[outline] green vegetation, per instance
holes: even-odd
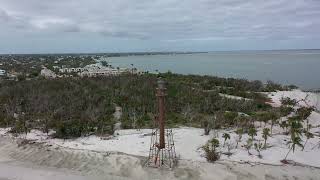
[[[32,79],[40,78],[39,77],[40,72],[43,67],[44,66],[53,71],[59,73],[58,69],[55,69],[55,67],[66,68],[73,68],[84,67],[84,66],[96,63],[96,60],[105,57],[101,55],[85,55],[77,54],[70,55],[66,54],[62,55],[52,54],[44,55],[46,54],[38,54],[22,55],[15,54],[17,55],[0,55],[1,70],[2,69],[6,70],[8,74],[17,75],[19,80]],[[4,77],[5,79],[9,79],[8,77]]]
[[[293,108],[289,106],[281,105],[280,108],[280,116],[286,116],[293,112],[294,109]]]
[[[248,138],[245,145],[243,146],[245,147],[247,151],[249,156],[253,154],[250,153],[250,149],[251,149],[253,144],[253,140],[249,138]]]
[[[293,106],[297,104],[297,101],[295,99],[291,99],[288,97],[284,98],[281,99],[281,104],[287,106]]]
[[[254,143],[255,150],[258,152],[258,157],[261,159],[262,158],[261,151],[263,147],[263,144],[259,141],[256,143]]]
[[[292,114],[292,116],[288,117],[288,120],[280,122],[280,127],[281,127],[285,130],[286,134],[290,134],[290,139],[289,144],[291,145],[288,152],[285,157],[281,162],[286,163],[288,163],[286,159],[291,151],[295,151],[296,146],[297,146],[301,147],[303,151],[304,149],[306,144],[309,139],[314,137],[314,135],[309,131],[311,126],[309,123],[309,119],[308,118],[315,109],[313,108],[315,107],[301,107],[295,110],[292,106],[295,106],[298,102],[295,100],[288,98],[282,98],[281,101],[282,105],[280,108],[280,114],[283,115],[287,115]],[[303,133],[307,138],[304,144],[302,144],[302,137]],[[303,122],[305,121],[306,123],[306,128],[303,127]]]
[[[289,150],[284,159],[285,162],[286,160],[286,159],[292,149],[293,153],[295,150],[296,145],[303,147],[301,138],[302,132],[302,125],[300,121],[294,117],[289,119],[290,126],[290,130],[291,140],[289,143],[291,143],[291,146]]]
[[[239,128],[236,130],[236,135],[237,133],[238,137],[236,141],[236,149],[238,146],[239,142],[241,142],[243,133],[244,133],[243,130],[243,128]]]
[[[252,127],[250,127],[248,133],[248,134],[251,138],[252,141],[254,141],[254,136],[258,135],[257,134],[257,132],[256,128]]]
[[[141,76],[125,75],[114,77],[82,78],[40,79],[28,81],[3,81],[0,85],[0,109],[3,113],[0,117],[0,126],[12,126],[18,129],[24,124],[24,129],[40,129],[46,132],[51,129],[56,131],[55,137],[68,138],[83,136],[91,134],[113,134],[113,125],[116,121],[113,117],[115,106],[122,106],[123,113],[120,119],[122,128],[148,128],[153,127],[153,120],[157,111],[156,106],[155,89],[158,75],[146,74]],[[260,91],[267,91],[266,87],[259,81],[249,81],[241,79],[210,77],[212,76],[180,75],[169,73],[159,74],[168,82],[166,103],[167,111],[167,126],[176,127],[181,125],[206,128],[208,134],[211,128],[232,127],[247,128],[251,121],[255,113],[271,111],[272,107],[264,102],[268,100]],[[252,100],[232,99],[218,95],[225,92],[225,87],[232,89],[231,93],[241,95],[240,91],[250,93]],[[242,96],[248,97],[246,93]],[[14,117],[15,113],[19,117]]]
[[[224,143],[223,145],[224,147],[226,142],[229,138],[230,140],[230,134],[226,133],[225,132],[222,136],[224,139]]]
[[[214,138],[210,140],[202,147],[205,153],[205,156],[208,162],[213,162],[219,159],[220,155],[219,156],[219,152],[217,152],[217,148],[219,147],[219,140]]]
[[[263,131],[262,136],[264,140],[264,144],[263,148],[266,149],[267,147],[267,140],[270,135],[270,129],[268,128],[264,128]]]
[[[310,126],[308,117],[311,115],[312,111],[314,111],[314,108],[312,107],[300,107],[302,108],[297,109],[297,114],[302,120],[306,120],[307,125],[306,129],[307,128],[306,130],[309,132]]]

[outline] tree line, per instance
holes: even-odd
[[[263,84],[259,81],[249,81],[244,79],[220,78],[211,76],[181,75],[168,72],[159,75],[149,74],[139,75],[126,75],[105,77],[85,78],[37,79],[26,81],[3,81],[0,85],[0,126],[5,127],[13,127],[11,131],[16,133],[27,132],[31,129],[41,129],[44,133],[54,129],[56,137],[65,138],[77,137],[92,134],[112,134],[115,122],[120,121],[122,128],[150,128],[154,126],[153,120],[157,112],[155,91],[158,75],[167,81],[167,95],[166,102],[168,125],[172,127],[182,125],[202,127],[206,124],[204,120],[219,117],[219,126],[232,125],[239,112],[251,115],[272,109],[266,102],[266,96],[260,93],[261,91],[282,90],[286,88],[274,83]],[[232,99],[220,96],[219,93],[237,95],[253,99],[249,100]],[[120,120],[116,120],[113,116],[116,106],[121,106],[122,114]],[[236,114],[230,117],[228,112]]]

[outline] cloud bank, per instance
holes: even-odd
[[[284,41],[291,40],[295,42],[302,41],[306,42],[319,37],[320,27],[320,1],[316,0],[233,0],[156,0],[152,1],[148,0],[65,0],[29,0],[25,1],[17,0],[0,0],[0,33],[13,38],[18,35],[24,34],[38,38],[70,36],[77,38],[79,34],[87,36],[88,42],[91,36],[115,40],[114,39],[138,41],[147,41],[151,43],[164,43],[168,44],[200,42],[204,43],[225,41],[229,42],[248,41]]]

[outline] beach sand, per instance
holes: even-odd
[[[122,153],[104,153],[85,150],[73,150],[66,148],[59,148],[47,145],[42,143],[22,144],[20,140],[14,139],[7,137],[0,137],[0,180],[11,180],[15,179],[28,180],[37,180],[44,179],[48,180],[59,179],[67,179],[71,180],[76,179],[82,180],[83,179],[149,179],[175,179],[179,180],[198,179],[210,180],[219,179],[231,180],[270,179],[292,179],[296,180],[313,179],[318,179],[320,176],[320,168],[286,165],[277,166],[275,165],[266,165],[262,164],[256,165],[245,163],[240,163],[222,160],[212,164],[213,163],[185,160],[180,160],[178,166],[172,170],[162,170],[150,168],[144,166],[145,158],[143,157],[127,155]]]

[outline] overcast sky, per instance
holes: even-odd
[[[308,48],[320,48],[320,0],[0,0],[0,53],[39,53],[72,52],[117,52],[140,51],[201,51],[234,50],[277,49]]]

